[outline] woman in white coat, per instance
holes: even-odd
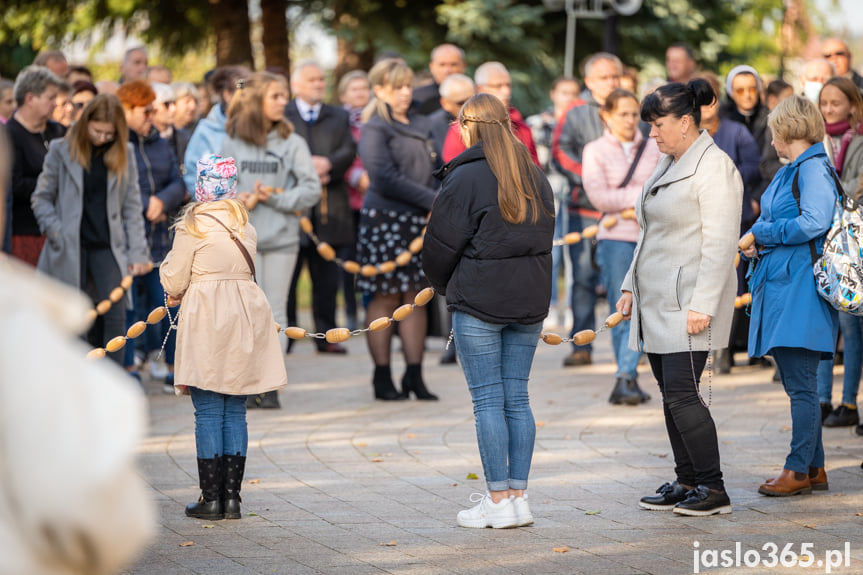
[[[732,160],[718,148],[706,131],[699,132],[701,106],[709,105],[717,98],[707,81],[696,79],[685,85],[674,82],[661,87],[643,101],[641,118],[651,123],[651,136],[665,155],[645,185],[635,208],[640,231],[633,262],[623,282],[617,308],[627,318],[631,317],[630,346],[645,351],[662,394],[665,420],[675,460],[676,480],[657,489],[657,495],[641,498],[641,508],[672,511],[679,514],[697,516],[731,512],[730,500],[724,490],[715,425],[709,410],[710,392],[701,395],[698,382],[713,344],[723,346],[729,337],[737,284],[733,261],[736,253],[743,192],[742,180]]]

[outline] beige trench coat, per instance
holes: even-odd
[[[620,289],[634,293],[629,347],[649,353],[665,354],[690,351],[690,340],[686,328],[689,310],[711,316],[710,329],[691,337],[691,349],[701,351],[726,347],[730,333],[737,283],[734,261],[740,232],[743,186],[741,177],[733,162],[714,142],[705,130],[675,164],[670,156],[663,156],[655,171],[645,184],[640,198],[636,204],[636,214],[640,229],[638,242],[630,269]]]
[[[160,267],[161,282],[166,292],[176,297],[182,296],[176,346],[175,369],[175,383],[178,393],[192,387],[232,395],[253,395],[280,388],[287,384],[286,369],[271,308],[263,292],[253,280],[249,266],[238,247],[230,238],[227,231],[209,218],[198,215],[197,224],[206,237],[197,238],[188,233],[182,225],[177,228],[172,249]],[[252,224],[246,224],[241,240],[254,260],[256,251],[257,234]],[[230,227],[228,212],[221,210],[218,201],[201,207]]]

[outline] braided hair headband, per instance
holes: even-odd
[[[481,118],[474,116],[470,116],[464,115],[461,119],[461,123],[463,124],[466,122],[473,122],[491,124],[495,124],[500,125],[502,128],[504,125],[501,121],[497,119],[493,119],[489,120]]]

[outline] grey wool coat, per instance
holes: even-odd
[[[47,238],[38,263],[39,270],[75,288],[81,288],[80,269],[80,231],[83,207],[83,185],[84,171],[82,165],[71,159],[67,141],[62,139],[52,141],[31,200],[31,205],[41,231]],[[130,263],[149,263],[151,259],[144,231],[143,216],[134,151],[129,144],[127,154],[127,171],[121,182],[114,174],[108,174],[107,211],[112,252],[122,275],[126,275]]]
[[[705,130],[676,163],[671,156],[663,156],[654,172],[645,184],[635,208],[640,230],[638,242],[632,263],[620,290],[634,294],[629,346],[649,353],[665,354],[689,351],[690,343],[686,328],[689,310],[711,316],[710,329],[691,337],[691,350],[707,351],[709,336],[712,350],[725,347],[729,338],[737,285],[734,263],[739,235],[743,189],[742,179],[732,160],[717,146]]]

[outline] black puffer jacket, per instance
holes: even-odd
[[[530,223],[530,215],[523,224],[513,224],[505,221],[498,206],[498,183],[485,158],[482,143],[465,151],[436,173],[443,181],[443,187],[435,200],[425,236],[423,251],[423,270],[437,292],[445,294],[448,309],[462,311],[488,323],[501,324],[515,323],[530,324],[542,321],[548,313],[552,281],[552,259],[551,252],[554,229],[554,210],[552,189],[544,175],[532,165],[545,209],[541,211],[536,224]]]

